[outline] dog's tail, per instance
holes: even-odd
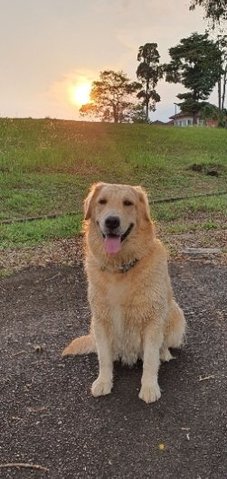
[[[83,336],[75,339],[63,350],[62,355],[62,356],[75,355],[88,354],[94,352],[96,352],[96,347],[95,340],[92,334],[88,334],[90,335]]]

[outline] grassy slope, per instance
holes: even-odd
[[[151,127],[147,125],[120,125],[48,120],[20,120],[0,119],[0,220],[17,218],[23,216],[33,216],[46,214],[76,212],[77,216],[26,224],[4,225],[0,226],[1,247],[38,243],[47,238],[70,236],[79,230],[82,202],[90,184],[97,181],[121,182],[135,184],[141,184],[147,188],[151,200],[159,197],[196,194],[227,189],[227,130],[193,128],[183,129],[163,127]],[[188,228],[213,228],[223,223],[227,209],[227,197],[223,196],[164,204],[154,204],[152,210],[155,218],[176,231]],[[188,168],[195,163],[214,166],[219,169],[219,177],[208,176],[202,172],[193,172]]]

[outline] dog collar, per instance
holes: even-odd
[[[108,270],[112,272],[116,271],[117,272],[125,273],[129,271],[130,269],[134,267],[139,260],[136,258],[132,260],[131,260],[127,263],[122,263],[121,265],[117,266],[112,270],[111,268],[111,270],[107,267],[105,266],[101,267],[101,270],[104,271],[108,271]]]

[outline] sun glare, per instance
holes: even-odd
[[[90,83],[82,83],[84,84],[77,85],[73,88],[72,93],[72,101],[79,106],[80,106],[89,102],[90,99],[91,85]]]

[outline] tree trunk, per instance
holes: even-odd
[[[227,65],[226,65],[223,77],[223,84],[222,101],[221,108],[222,112],[224,110],[225,98],[226,92],[227,76]]]
[[[118,117],[118,110],[116,105],[113,105],[113,115],[114,123],[118,123],[119,118]]]
[[[145,104],[146,108],[146,121],[148,124],[149,120],[149,98],[148,94],[149,88],[149,80],[147,80],[146,85],[146,106]]]
[[[193,114],[193,125],[196,125],[197,124],[197,120],[196,116],[197,112],[194,111]]]
[[[218,105],[219,111],[221,111],[221,75],[218,81]]]
[[[193,126],[197,124],[197,117],[198,109],[194,109],[196,110],[192,111],[193,121]],[[198,103],[198,99],[197,97],[198,95],[196,91],[194,89],[193,94],[193,101],[195,104]],[[194,108],[196,108],[195,106]]]
[[[146,101],[145,109],[146,119],[147,124],[149,121],[149,102]]]

